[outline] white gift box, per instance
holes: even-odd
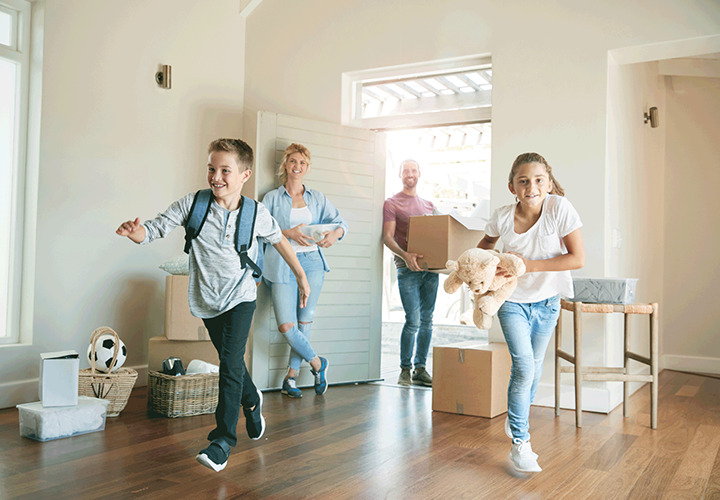
[[[40,401],[44,407],[71,406],[77,405],[78,398],[79,357],[77,352],[73,350],[45,353],[41,353],[39,388]]]

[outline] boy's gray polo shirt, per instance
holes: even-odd
[[[191,313],[198,318],[213,318],[231,309],[241,302],[248,302],[256,300],[256,284],[252,276],[252,268],[242,269],[239,255],[235,247],[235,230],[240,210],[228,211],[213,201],[208,216],[197,238],[193,239],[189,257],[190,280],[188,296]],[[155,219],[143,222],[146,232],[146,239],[140,244],[147,244],[158,238],[164,237],[177,226],[182,226],[189,214],[195,193],[191,193],[170,205],[166,211],[160,214]],[[280,227],[264,205],[258,202],[258,209],[253,235],[273,245],[281,241],[282,235]],[[248,254],[253,261],[257,261],[259,243],[254,239]]]

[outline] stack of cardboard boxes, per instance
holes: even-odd
[[[152,337],[149,341],[148,352],[148,369],[154,371],[162,371],[163,360],[170,357],[176,357],[182,360],[183,366],[187,367],[191,360],[198,359],[215,365],[219,364],[218,356],[202,320],[191,315],[188,303],[188,293],[189,275],[168,275],[166,279],[165,312],[165,336]]]
[[[474,341],[436,346],[433,350],[433,392],[432,409],[438,411],[491,418],[507,412],[507,389],[510,375],[511,359],[505,344],[482,341]],[[484,221],[477,218],[454,217],[450,215],[410,216],[408,235],[408,251],[424,255],[418,262],[423,269],[443,273],[447,272],[445,263],[449,260],[456,260],[465,250],[476,247],[484,235]]]

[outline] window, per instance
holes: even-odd
[[[402,129],[489,122],[491,117],[492,68],[490,56],[471,56],[431,62],[353,72],[343,74],[343,124],[377,130]]]
[[[438,110],[469,109],[491,106],[492,72],[488,64],[471,70],[384,81],[363,83],[358,87],[362,97],[357,101],[361,108],[355,112],[362,118],[369,118],[381,116],[404,115],[428,112],[434,112]]]
[[[26,161],[30,59],[30,3],[24,0],[0,0],[0,111],[0,191],[0,266],[0,344],[17,342],[19,338],[22,301],[22,271],[24,248],[25,218]]]

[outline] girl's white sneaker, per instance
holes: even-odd
[[[513,442],[510,454],[510,459],[515,469],[520,472],[538,472],[542,471],[537,462],[537,455],[533,452],[529,441],[521,441],[518,439]]]
[[[506,436],[512,440],[513,438],[509,422],[509,419],[506,415],[505,424],[505,430]],[[535,459],[537,459],[538,455],[533,452],[532,454],[534,455]]]

